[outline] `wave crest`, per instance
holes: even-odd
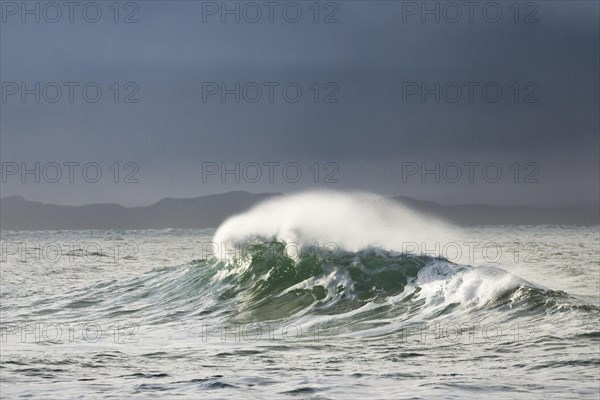
[[[215,243],[239,243],[254,239],[269,240],[274,239],[289,243],[297,243],[303,246],[312,246],[316,244],[335,243],[340,249],[355,252],[374,247],[392,251],[401,251],[406,242],[424,243],[424,248],[434,248],[434,244],[456,236],[457,230],[431,217],[417,213],[399,202],[369,193],[349,193],[330,191],[314,191],[296,194],[266,201],[246,212],[227,219],[218,229],[214,237]]]

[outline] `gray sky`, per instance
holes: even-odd
[[[239,7],[239,24],[232,13],[221,15],[221,2],[183,1],[123,1],[117,16],[111,2],[99,1],[82,10],[86,2],[73,9],[73,22],[62,2],[60,18],[47,2],[26,2],[31,9],[39,8],[39,16],[25,13],[20,2],[2,2],[0,55],[2,89],[0,154],[3,165],[2,197],[13,195],[60,204],[116,202],[128,205],[151,203],[164,197],[188,197],[233,190],[290,192],[307,188],[356,189],[428,199],[444,203],[539,204],[588,204],[599,201],[599,3],[595,1],[554,1],[520,2],[517,10],[512,1],[480,2],[470,10],[461,2],[344,1],[319,3],[318,15],[312,1],[273,2],[273,23],[264,2],[226,2],[230,10]],[[35,169],[40,162],[40,183],[33,174],[21,176],[22,168]],[[239,83],[239,104],[231,92],[222,98],[222,89],[233,89]],[[235,170],[239,162],[239,177],[220,174],[222,167]],[[72,184],[68,178],[68,162],[76,162]],[[55,182],[55,163],[61,165],[62,177]],[[262,11],[257,23],[246,21],[256,16],[256,4]],[[103,12],[97,23],[88,22],[96,17],[96,4]],[[94,163],[84,179],[81,167]],[[103,177],[91,183],[99,165]],[[97,102],[92,102],[98,87],[103,91]],[[303,13],[297,22],[292,22],[298,9]],[[421,175],[422,168],[439,172]],[[303,93],[294,103],[298,87]],[[123,23],[129,17],[138,23]]]

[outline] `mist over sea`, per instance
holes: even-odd
[[[599,236],[597,226],[502,226],[452,227],[375,196],[306,194],[272,200],[227,221],[218,229],[49,231],[2,231],[1,296],[2,329],[1,356],[2,397],[11,398],[313,398],[317,399],[502,398],[599,398],[600,318]]]

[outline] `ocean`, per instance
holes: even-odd
[[[491,398],[502,399],[599,399],[600,390],[600,234],[598,226],[496,226],[452,227],[379,199],[364,197],[307,195],[275,200],[225,222],[219,229],[108,230],[104,231],[1,231],[1,370],[2,398],[184,398],[437,399]]]

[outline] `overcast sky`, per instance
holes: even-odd
[[[3,170],[1,196],[22,195],[29,199],[62,204],[115,202],[127,205],[148,204],[165,197],[189,197],[234,190],[258,192],[290,192],[308,188],[355,189],[427,199],[444,203],[537,204],[591,204],[599,201],[599,1],[559,1],[474,3],[376,1],[298,2],[254,2],[150,1],[121,2],[117,14],[112,1],[82,2],[71,10],[58,1],[61,11],[45,2],[1,2],[0,59],[2,88],[0,153]],[[22,168],[33,169],[40,165],[39,184],[34,173],[22,175]],[[221,177],[222,167],[239,172],[239,183],[234,172]],[[61,178],[56,178],[56,164],[61,165]],[[95,178],[99,166],[103,177]]]

